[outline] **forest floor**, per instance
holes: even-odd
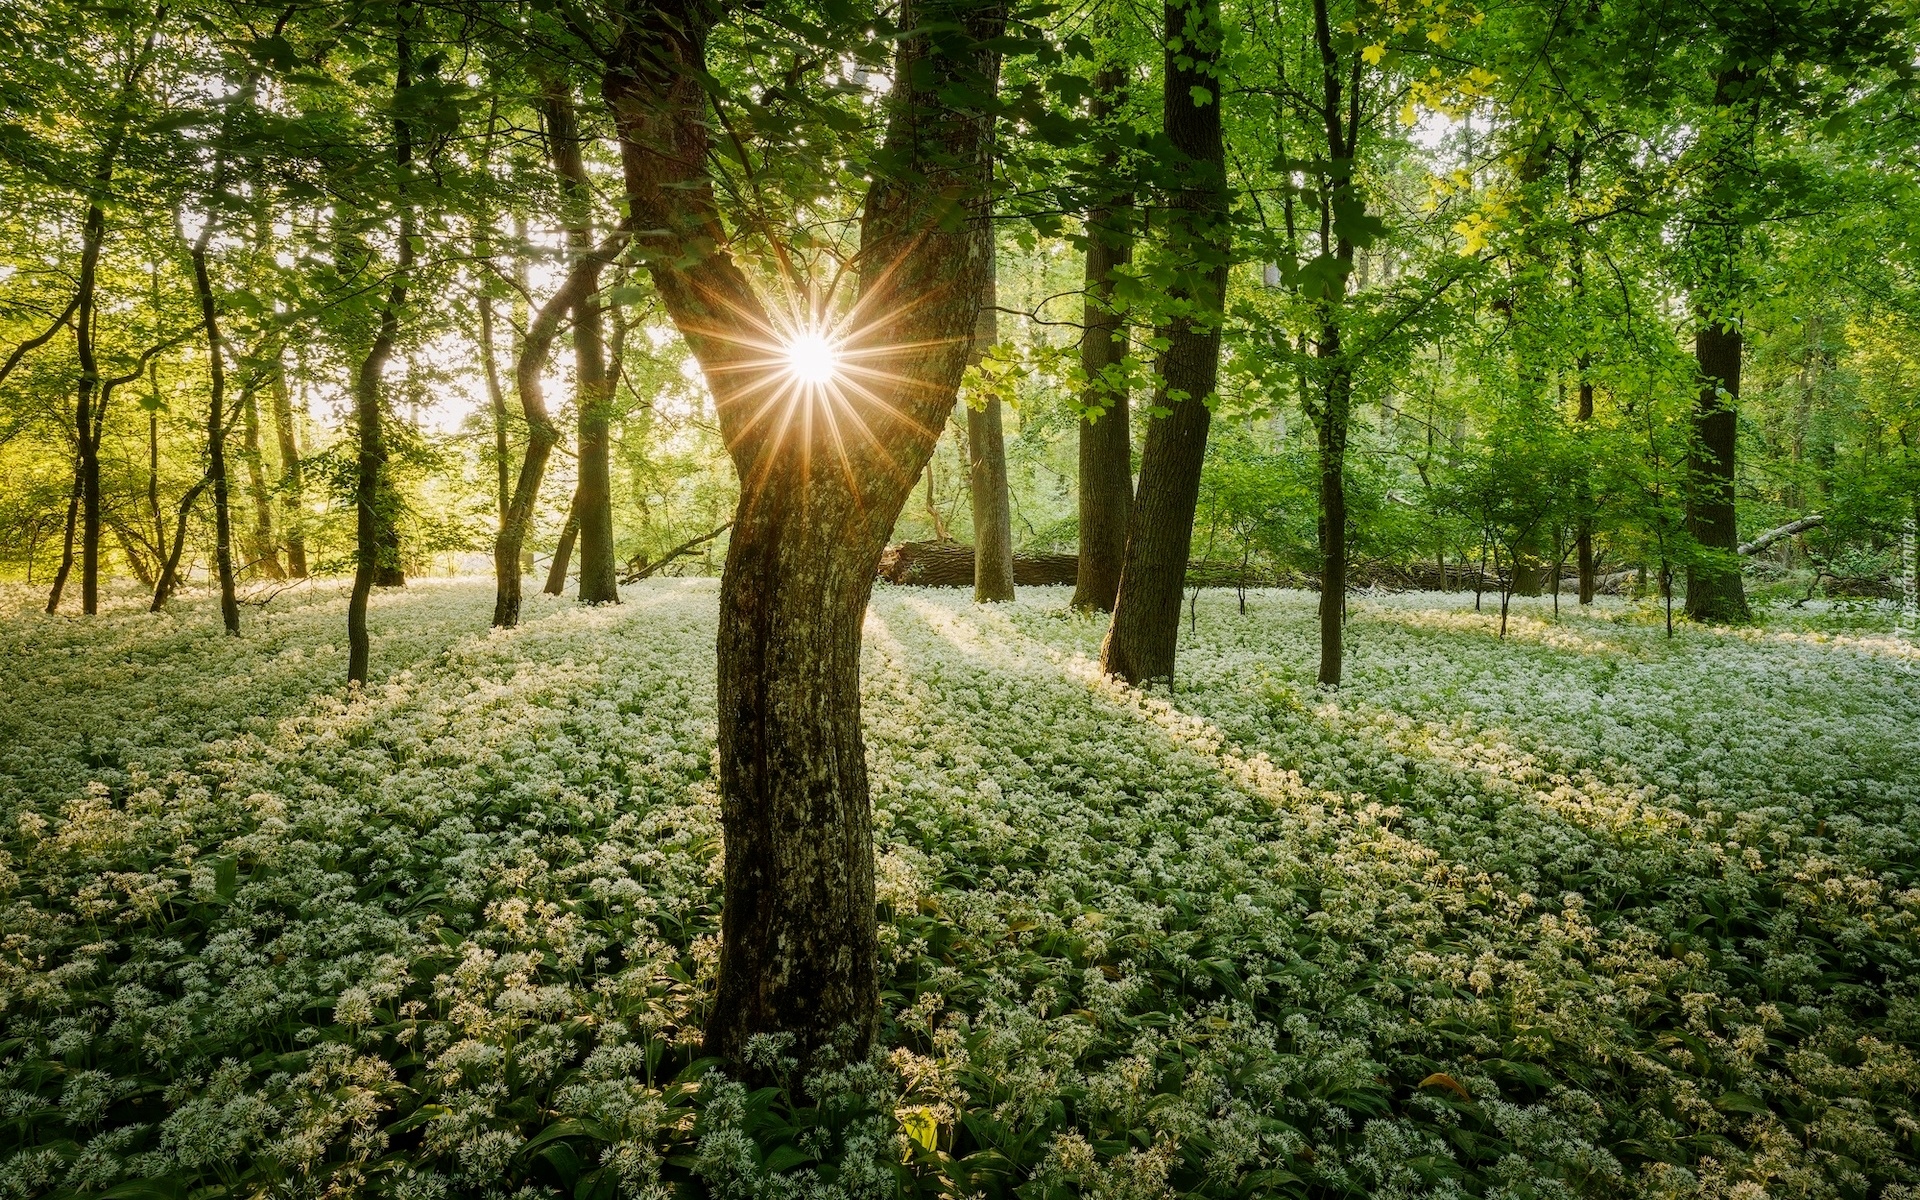
[[[713,741],[713,580],[655,580],[600,610],[536,596],[520,630],[488,634],[489,583],[425,582],[374,602],[376,686],[346,697],[342,589],[328,584],[282,594],[228,640],[204,599],[154,618],[125,603],[95,621],[43,617],[18,590],[0,598],[0,1196],[298,1194],[665,1196],[678,1183],[723,1196],[1090,1195],[1916,1197],[1920,1173],[1920,653],[1883,609],[1769,613],[1754,628],[1664,633],[1655,610],[1608,600],[1588,615],[1522,600],[1504,642],[1469,595],[1354,599],[1347,687],[1332,695],[1312,687],[1314,596],[1294,592],[1204,593],[1173,695],[1144,696],[1098,677],[1099,620],[1069,614],[1057,588],[980,609],[962,592],[879,587],[868,625],[864,674],[887,1010],[876,1057],[752,1096],[705,1070],[696,1037],[716,960],[719,852]]]

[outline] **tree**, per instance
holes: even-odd
[[[1011,507],[1000,395],[981,375],[979,394],[969,398],[966,406],[970,492],[975,545],[974,595],[977,603],[1012,600],[1014,595]],[[992,235],[988,239],[989,261],[983,273],[982,289],[969,354],[969,366],[977,369],[1000,338]]]
[[[1084,380],[1078,441],[1079,561],[1073,607],[1111,611],[1119,591],[1133,491],[1127,341],[1124,310],[1117,301],[1117,280],[1132,261],[1134,213],[1131,194],[1108,183],[1122,168],[1119,140],[1113,128],[1124,105],[1127,70],[1123,62],[1106,61],[1095,71],[1090,119],[1099,147],[1095,202],[1086,217],[1085,286],[1080,362]]]
[[[721,585],[718,646],[720,783],[727,850],[719,986],[706,1028],[709,1051],[737,1057],[755,1033],[791,1032],[807,1053],[833,1042],[858,1055],[872,1038],[878,1003],[871,821],[859,717],[859,639],[880,550],[953,405],[990,258],[985,213],[1002,8],[960,0],[918,0],[899,11],[885,129],[863,205],[853,320],[827,330],[792,321],[784,331],[733,254],[709,173],[707,43],[719,14],[706,3],[622,4],[602,86],[615,115],[638,255],[709,384],[742,488]],[[822,376],[828,334],[844,332],[842,380]],[[781,334],[788,354],[805,351],[783,375]]]
[[[1100,655],[1103,671],[1132,683],[1172,679],[1186,567],[1217,380],[1230,244],[1219,69],[1223,35],[1218,0],[1169,0],[1165,7],[1163,126],[1169,157],[1160,167],[1168,180],[1178,180],[1169,197],[1165,256],[1174,265],[1166,318],[1155,334],[1160,350],[1154,410],[1142,455],[1139,485],[1129,513],[1125,558],[1111,624]]]
[[[396,346],[416,254],[416,221],[413,205],[405,193],[414,158],[413,130],[408,115],[414,71],[412,48],[412,4],[403,2],[395,10],[393,107],[394,157],[399,203],[396,258],[371,341],[355,372],[352,396],[357,446],[354,490],[355,532],[355,570],[348,608],[349,683],[367,683],[371,645],[367,617],[370,593],[385,571],[397,571],[395,523],[397,498],[387,477],[388,457],[382,414],[382,376]]]

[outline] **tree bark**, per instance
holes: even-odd
[[[95,347],[95,302],[98,260],[104,238],[104,212],[98,202],[90,205],[83,226],[83,250],[77,289],[80,298],[76,318],[76,346],[80,372],[77,389],[76,418],[77,463],[81,518],[80,545],[82,612],[89,615],[97,613],[99,545],[101,522],[101,495],[98,448],[93,432],[96,422],[94,404],[100,376]],[[49,612],[57,605],[58,589],[64,582],[65,571],[56,576],[55,599],[49,603]]]
[[[1154,408],[1168,412],[1149,423],[1138,488],[1130,509],[1123,571],[1101,657],[1103,671],[1131,683],[1172,679],[1182,595],[1218,371],[1230,235],[1218,73],[1221,33],[1219,0],[1168,0],[1164,9],[1167,39],[1163,127],[1173,158],[1164,165],[1184,183],[1170,199],[1167,234],[1171,260],[1187,266],[1172,288],[1179,309],[1158,331],[1167,348],[1160,356]]]
[[[275,430],[281,465],[281,486],[285,495],[285,542],[288,572],[293,578],[302,579],[308,576],[304,537],[304,467],[298,447],[292,402],[283,363],[277,359],[269,375],[269,385],[272,393]]]
[[[610,425],[613,391],[606,355],[604,316],[596,290],[580,296],[573,307],[578,455],[578,477],[573,509],[579,544],[578,600],[585,603],[612,603],[618,600],[611,499],[610,460]],[[552,163],[560,182],[568,246],[574,257],[589,255],[592,247],[591,191],[582,153],[582,141],[569,85],[558,80],[550,85],[545,98]],[[565,577],[564,561],[557,555],[559,576]]]
[[[247,474],[248,486],[254,509],[254,527],[252,537],[252,553],[256,564],[268,579],[285,579],[286,574],[281,565],[274,533],[271,499],[267,485],[260,441],[260,425],[256,387],[250,386],[245,389],[242,401],[243,435],[243,459]]]
[[[983,405],[967,402],[967,418],[970,490],[975,541],[975,602],[1011,601],[1015,596],[1011,526],[1011,508],[1000,398],[990,390]],[[997,287],[993,272],[992,232],[988,232],[989,260],[969,354],[970,365],[977,366],[998,338]]]
[[[349,684],[366,684],[370,665],[370,635],[367,622],[369,597],[385,566],[395,570],[399,564],[380,562],[393,525],[393,513],[380,511],[393,500],[386,482],[387,455],[382,416],[382,376],[398,339],[400,314],[405,304],[414,260],[415,221],[411,202],[401,200],[396,263],[373,339],[356,372],[353,394],[357,446],[355,488],[355,572],[348,605]],[[404,2],[396,10],[394,109],[404,113],[413,70],[409,23],[412,5]],[[403,190],[414,163],[411,125],[403,116],[394,116],[395,166]]]
[[[191,252],[194,282],[208,353],[209,385],[206,422],[208,445],[208,478],[213,491],[215,526],[215,559],[223,624],[228,634],[237,636],[240,632],[232,553],[232,533],[225,448],[225,384],[224,347],[208,266],[208,247],[215,222],[210,215]]]
[[[183,552],[186,529],[193,506],[210,481],[205,474],[183,495],[177,506],[175,533],[158,576],[149,612],[160,613],[174,592],[177,583],[179,563]]]
[[[77,464],[64,526],[63,550],[60,564],[56,571],[45,610],[49,616],[57,612],[74,562],[77,523],[84,485],[85,473]]]
[[[1735,478],[1743,334],[1735,311],[1741,234],[1711,198],[1705,218],[1691,231],[1692,249],[1703,262],[1692,300],[1696,323],[1695,352],[1701,383],[1693,410],[1686,466],[1685,521],[1694,546],[1686,561],[1686,614],[1695,620],[1733,623],[1751,620],[1736,554],[1738,543]],[[1715,112],[1725,113],[1744,103],[1745,71],[1727,67],[1716,76]],[[1745,155],[1743,123],[1711,133],[1720,143],[1719,159]]]
[[[1345,359],[1340,327],[1329,311],[1316,346],[1317,356],[1327,365],[1316,423],[1316,439],[1319,467],[1319,534],[1322,563],[1318,609],[1320,657],[1316,680],[1324,686],[1338,687],[1343,675],[1345,597],[1347,589],[1348,552],[1344,484],[1344,463],[1349,425],[1352,381],[1351,368]]]
[[[566,577],[568,573],[575,544],[578,539],[581,525],[581,491],[577,484],[551,561],[543,592],[557,596],[564,594]]]
[[[479,283],[477,301],[484,382],[487,390],[495,450],[497,525],[504,528],[510,506],[513,482],[509,454],[508,415],[495,338],[495,298],[492,212],[486,209],[475,221],[473,240]],[[481,161],[490,169],[498,115],[498,97],[490,110]]]
[[[1767,531],[1748,543],[1741,543],[1735,552],[1742,557],[1748,557],[1759,553],[1781,540],[1824,524],[1826,517],[1822,514],[1812,514]]]
[[[610,235],[592,253],[574,262],[560,288],[544,303],[530,321],[515,370],[516,386],[529,428],[527,444],[505,520],[495,543],[496,601],[492,625],[509,629],[518,624],[522,598],[523,554],[548,460],[559,435],[546,406],[543,375],[562,321],[583,296],[597,290],[601,271],[625,246],[628,232],[623,228]]]
[[[1343,677],[1345,604],[1348,563],[1344,476],[1354,370],[1344,341],[1341,318],[1355,246],[1349,238],[1340,234],[1334,213],[1363,207],[1353,180],[1360,128],[1360,58],[1344,69],[1333,36],[1327,0],[1313,0],[1315,38],[1321,63],[1322,103],[1320,112],[1329,159],[1320,201],[1320,240],[1323,254],[1330,254],[1336,269],[1317,305],[1321,319],[1315,345],[1319,398],[1309,406],[1316,426],[1316,445],[1319,462],[1319,539],[1322,561],[1318,610],[1321,655],[1316,679],[1324,687],[1338,687]]]
[[[99,473],[100,418],[92,409],[100,380],[96,351],[96,303],[98,262],[105,241],[105,203],[111,187],[115,165],[129,127],[138,81],[151,57],[166,9],[157,10],[141,48],[129,59],[119,87],[114,123],[94,167],[83,226],[82,258],[73,309],[79,372],[76,409],[77,468],[80,518],[83,613],[97,613],[101,496]],[[63,566],[47,608],[51,614],[57,607],[66,572]]]
[[[1088,213],[1081,363],[1086,382],[1080,402],[1088,414],[1080,419],[1078,450],[1079,571],[1072,606],[1111,612],[1117,596],[1125,557],[1126,533],[1133,497],[1129,399],[1122,367],[1127,353],[1124,318],[1114,304],[1115,274],[1132,262],[1132,196],[1121,191]],[[1112,119],[1124,96],[1125,66],[1108,63],[1095,74],[1092,119],[1097,129]],[[1119,153],[1110,145],[1102,154],[1101,170],[1109,175],[1119,170]]]
[[[1707,556],[1693,555],[1687,563],[1685,613],[1696,621],[1743,622],[1751,619],[1739,566],[1733,560],[1739,544],[1734,495],[1734,476],[1738,401],[1743,338],[1739,328],[1705,316],[1696,332],[1696,359],[1703,380],[1694,410],[1688,460],[1687,522],[1690,535]]]
[[[1587,327],[1586,246],[1584,230],[1575,231],[1570,263],[1577,317],[1576,326],[1583,340],[1575,363],[1578,376],[1576,422],[1583,428],[1589,426],[1594,416],[1594,386],[1591,378],[1592,358]],[[1594,505],[1590,474],[1591,463],[1583,458],[1580,464],[1576,496],[1577,517],[1575,549],[1579,605],[1591,606],[1597,591],[1596,568],[1593,539]],[[1568,189],[1570,197],[1577,199],[1580,189],[1586,142],[1583,133],[1576,136],[1568,162]]]
[[[705,44],[712,9],[683,0],[626,6],[619,65],[603,81],[617,120],[630,207],[654,284],[705,373],[742,487],[721,586],[718,650],[720,784],[726,847],[719,985],[706,1027],[706,1052],[736,1058],[755,1034],[791,1033],[802,1061],[829,1044],[855,1060],[864,1057],[875,1029],[879,1002],[871,818],[859,715],[859,653],[864,616],[880,551],[953,406],[988,264],[984,205],[990,175],[991,115],[959,106],[996,90],[1002,7],[957,0],[910,0],[901,9],[884,139],[865,201],[848,373],[858,385],[801,392],[766,365],[767,309],[731,258],[707,169]]]

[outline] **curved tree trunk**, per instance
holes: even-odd
[[[1098,416],[1082,416],[1078,432],[1079,566],[1072,606],[1111,611],[1118,592],[1125,553],[1127,527],[1133,496],[1129,401],[1121,365],[1127,353],[1124,318],[1113,306],[1115,273],[1132,261],[1132,197],[1122,194],[1088,213],[1081,363],[1086,380],[1081,407]],[[1126,77],[1124,67],[1108,64],[1095,75],[1092,120],[1099,127],[1121,103]],[[1101,156],[1104,171],[1117,171],[1120,156],[1111,150]]]
[[[522,598],[523,555],[546,466],[559,435],[546,406],[543,375],[562,322],[581,297],[597,290],[601,271],[626,245],[627,231],[620,228],[590,254],[576,261],[559,289],[540,308],[529,323],[515,370],[516,386],[528,424],[528,441],[505,518],[495,543],[496,602],[491,624],[508,629],[518,624]]]
[[[617,603],[617,566],[614,556],[610,469],[612,387],[606,357],[604,316],[596,291],[581,295],[573,305],[578,453],[578,478],[570,525],[577,530],[580,555],[578,600],[587,603]],[[581,139],[569,83],[557,80],[549,85],[545,99],[551,156],[564,201],[567,243],[573,257],[587,256],[592,250],[591,192],[581,148]],[[565,578],[565,557],[556,555],[558,577]]]
[[[186,530],[193,506],[210,481],[205,474],[183,495],[177,506],[175,532],[158,575],[149,611],[160,614],[177,586],[180,560],[183,552]]]
[[[1011,503],[1002,420],[1002,406],[999,396],[990,392],[982,406],[967,403],[967,417],[970,487],[975,543],[974,600],[981,603],[1015,599],[1011,525]],[[978,365],[998,338],[997,287],[994,277],[993,236],[990,229],[987,235],[989,260],[969,354],[970,365]]]
[[[1102,648],[1102,670],[1131,683],[1172,679],[1182,594],[1217,379],[1230,238],[1217,78],[1220,14],[1218,0],[1168,0],[1166,7],[1164,130],[1177,160],[1170,164],[1186,182],[1167,213],[1172,261],[1190,265],[1190,274],[1175,284],[1175,294],[1191,307],[1159,330],[1167,348],[1160,357],[1155,407],[1171,411],[1148,426],[1138,487],[1130,511],[1124,565],[1109,631]],[[1195,92],[1210,98],[1198,103]]]
[[[392,498],[386,477],[387,456],[382,416],[382,375],[398,339],[400,314],[404,306],[415,255],[415,220],[412,205],[402,198],[396,264],[374,338],[356,373],[353,395],[357,443],[355,495],[355,571],[348,607],[349,683],[366,684],[370,665],[370,635],[366,618],[371,590],[380,579],[383,565],[396,570],[398,563],[381,563],[382,548],[393,528],[393,514],[380,511]],[[410,31],[411,4],[401,3],[396,13],[394,108],[403,112],[407,91],[413,85]],[[412,170],[413,146],[410,122],[398,116],[394,118],[396,164],[403,179]]]
[[[77,524],[84,484],[85,474],[76,459],[76,468],[65,521],[62,556],[51,587],[45,611],[49,616],[57,612],[74,562]]]
[[[276,438],[281,462],[281,486],[285,494],[285,541],[288,573],[299,580],[308,576],[304,537],[304,469],[297,442],[292,402],[283,364],[277,360],[270,375]]]
[[[801,390],[766,366],[767,309],[728,254],[707,168],[705,41],[712,9],[686,1],[630,5],[618,45],[626,64],[603,81],[618,122],[630,206],[657,290],[705,372],[742,488],[721,586],[718,650],[720,783],[726,844],[720,981],[706,1028],[706,1052],[736,1058],[755,1034],[791,1033],[802,1061],[827,1044],[862,1059],[876,1027],[879,1005],[871,820],[859,716],[859,647],[866,605],[882,546],[954,403],[989,259],[984,220],[952,221],[955,198],[980,211],[990,177],[991,117],[955,107],[961,97],[993,94],[999,60],[987,45],[1005,22],[1002,8],[960,0],[911,0],[902,7],[885,142],[863,212],[858,303],[845,325],[858,333],[848,371],[860,386]],[[799,420],[762,418],[805,405]]]
[[[207,259],[208,245],[214,222],[210,218],[191,251],[194,281],[208,346],[209,391],[206,424],[208,443],[208,477],[213,491],[215,528],[215,561],[223,623],[228,635],[238,635],[240,631],[232,552],[232,534],[228,475],[226,463],[224,341],[220,330]]]
[[[551,561],[543,592],[555,596],[563,595],[573,552],[580,530],[581,496],[577,483],[565,521]]]

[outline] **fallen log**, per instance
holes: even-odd
[[[904,542],[887,547],[878,563],[877,578],[906,586],[971,587],[974,581],[974,548],[957,542]],[[1472,591],[1477,581],[1486,592],[1498,591],[1506,573],[1466,566],[1448,570],[1444,579],[1432,564],[1393,565],[1372,563],[1354,566],[1348,576],[1351,590],[1420,591]],[[1184,583],[1189,587],[1230,588],[1294,587],[1315,590],[1319,585],[1314,575],[1276,573],[1231,561],[1193,560],[1188,566]],[[1078,559],[1076,554],[1043,553],[1014,555],[1016,586],[1066,586],[1076,582]],[[1628,569],[1599,577],[1598,591],[1617,594],[1635,573]],[[1563,587],[1577,587],[1577,577],[1564,577]]]
[[[1738,545],[1736,552],[1738,556],[1751,556],[1757,554],[1783,539],[1824,524],[1823,514],[1812,514],[1761,534],[1751,542]]]
[[[975,552],[973,547],[953,542],[906,542],[889,547],[883,552],[878,569],[878,577],[898,585],[969,587],[974,583]],[[1056,586],[1073,584],[1077,578],[1078,556],[1073,554],[1016,554],[1014,558],[1014,581],[1017,586]]]

